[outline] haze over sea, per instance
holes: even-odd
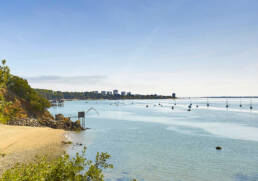
[[[239,99],[229,99],[229,109],[225,109],[225,99],[210,99],[210,107],[206,108],[206,99],[192,100],[193,106],[192,111],[188,112],[187,107],[190,100],[177,100],[177,104],[172,100],[118,100],[66,101],[64,107],[52,107],[50,110],[51,114],[62,113],[67,116],[76,116],[78,111],[83,111],[93,107],[98,110],[99,116],[93,111],[88,113],[86,117],[86,125],[91,129],[84,132],[69,134],[74,143],[79,142],[85,144],[88,148],[88,156],[93,159],[97,151],[110,153],[112,156],[111,162],[115,165],[114,169],[106,172],[106,181],[127,181],[131,178],[136,178],[141,181],[169,181],[173,180],[178,181],[253,181],[258,180],[258,100],[253,98],[253,111],[249,109],[249,99],[242,100],[243,108],[239,108]],[[72,155],[81,150],[81,147],[72,146],[68,149],[68,153]],[[223,146],[221,151],[215,150],[216,146]],[[148,109],[145,105],[149,105]]]

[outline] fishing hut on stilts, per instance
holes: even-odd
[[[78,119],[80,122],[81,126],[85,129],[86,125],[85,124],[85,113],[83,110],[82,112],[78,112]]]

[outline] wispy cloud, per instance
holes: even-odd
[[[107,76],[95,75],[93,76],[43,76],[31,77],[27,77],[27,80],[31,83],[35,83],[39,84],[40,83],[57,84],[78,84],[87,83],[94,84],[102,82],[107,79]]]

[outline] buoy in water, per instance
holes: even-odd
[[[172,106],[171,108],[173,111],[174,107],[174,106]]]
[[[217,146],[216,149],[217,150],[222,150],[222,147],[221,146]]]
[[[196,109],[197,108],[200,106],[196,105]]]
[[[192,110],[190,108],[186,110],[190,112]]]

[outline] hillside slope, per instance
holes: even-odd
[[[19,77],[11,74],[9,68],[5,64],[5,60],[3,60],[0,69],[0,123],[6,123],[12,119],[27,118],[34,118],[38,119],[51,118],[52,120],[52,117],[47,110],[50,106],[50,104],[48,100],[42,97],[36,93],[34,89],[32,89],[26,80]]]
[[[73,123],[69,118],[62,117],[62,119],[54,120],[53,116],[46,109],[50,107],[50,103],[48,100],[41,96],[32,88],[30,86],[26,80],[20,77],[11,74],[9,68],[5,65],[6,61],[4,59],[0,68],[0,123],[6,124],[26,126],[35,126],[39,127],[43,126],[68,130],[81,130],[83,129],[78,121]]]

